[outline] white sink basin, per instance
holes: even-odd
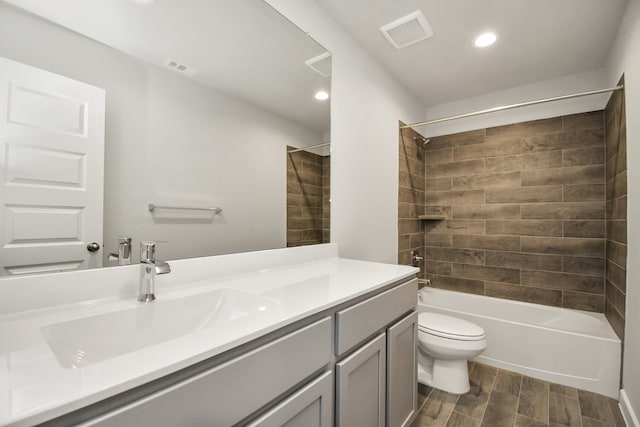
[[[180,337],[207,328],[227,325],[238,319],[265,311],[279,304],[276,300],[229,289],[221,289],[215,291],[169,300],[159,299],[152,303],[142,304],[136,307],[44,326],[41,330],[49,346],[63,367],[73,369],[109,359],[117,356]]]

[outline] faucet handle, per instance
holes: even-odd
[[[140,261],[142,262],[155,263],[155,253],[156,247],[158,243],[165,243],[168,241],[140,241]]]
[[[140,262],[155,263],[155,250],[157,242],[155,241],[140,241]]]

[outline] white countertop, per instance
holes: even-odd
[[[15,305],[21,306],[21,311],[9,311],[6,298],[4,311],[0,311],[0,425],[23,426],[36,424],[99,401],[216,355],[289,324],[400,280],[414,276],[418,270],[412,267],[351,260],[338,258],[336,245],[324,245],[325,249],[305,250],[285,249],[251,253],[254,262],[234,269],[231,264],[247,264],[248,254],[230,255],[175,262],[176,267],[191,268],[199,262],[203,272],[218,265],[225,274],[193,274],[190,282],[158,284],[157,300],[168,300],[217,289],[228,288],[275,299],[279,304],[263,312],[220,327],[209,327],[169,341],[75,369],[63,368],[49,347],[41,332],[42,326],[137,306],[134,290],[123,292],[121,285],[113,285],[114,292],[110,295],[97,285],[96,297],[82,300],[70,296],[70,302],[48,306],[34,296],[34,307],[29,309],[26,295],[15,295],[12,279],[0,279],[0,299],[6,296]],[[32,285],[29,291],[36,291],[43,286],[55,286],[56,281],[67,281],[66,293],[73,289],[68,282],[79,281],[76,276],[60,274],[36,279],[21,278],[20,283]],[[137,266],[130,266],[116,273],[130,275],[138,271]],[[97,277],[95,272],[83,275],[85,282],[88,277]],[[283,257],[292,259],[288,266]],[[178,278],[188,277],[179,273]],[[310,259],[312,255],[321,259]]]

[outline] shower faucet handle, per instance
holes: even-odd
[[[411,251],[412,262],[413,266],[419,266],[420,262],[423,261],[424,258],[420,256],[419,255],[418,251]]]

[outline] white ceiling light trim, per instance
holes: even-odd
[[[474,40],[474,45],[481,48],[490,46],[494,44],[497,40],[497,36],[495,33],[491,32],[485,32],[476,37],[475,42]]]
[[[386,39],[397,49],[399,49],[410,46],[433,36],[434,34],[432,27],[422,12],[418,10],[381,27],[380,30]]]

